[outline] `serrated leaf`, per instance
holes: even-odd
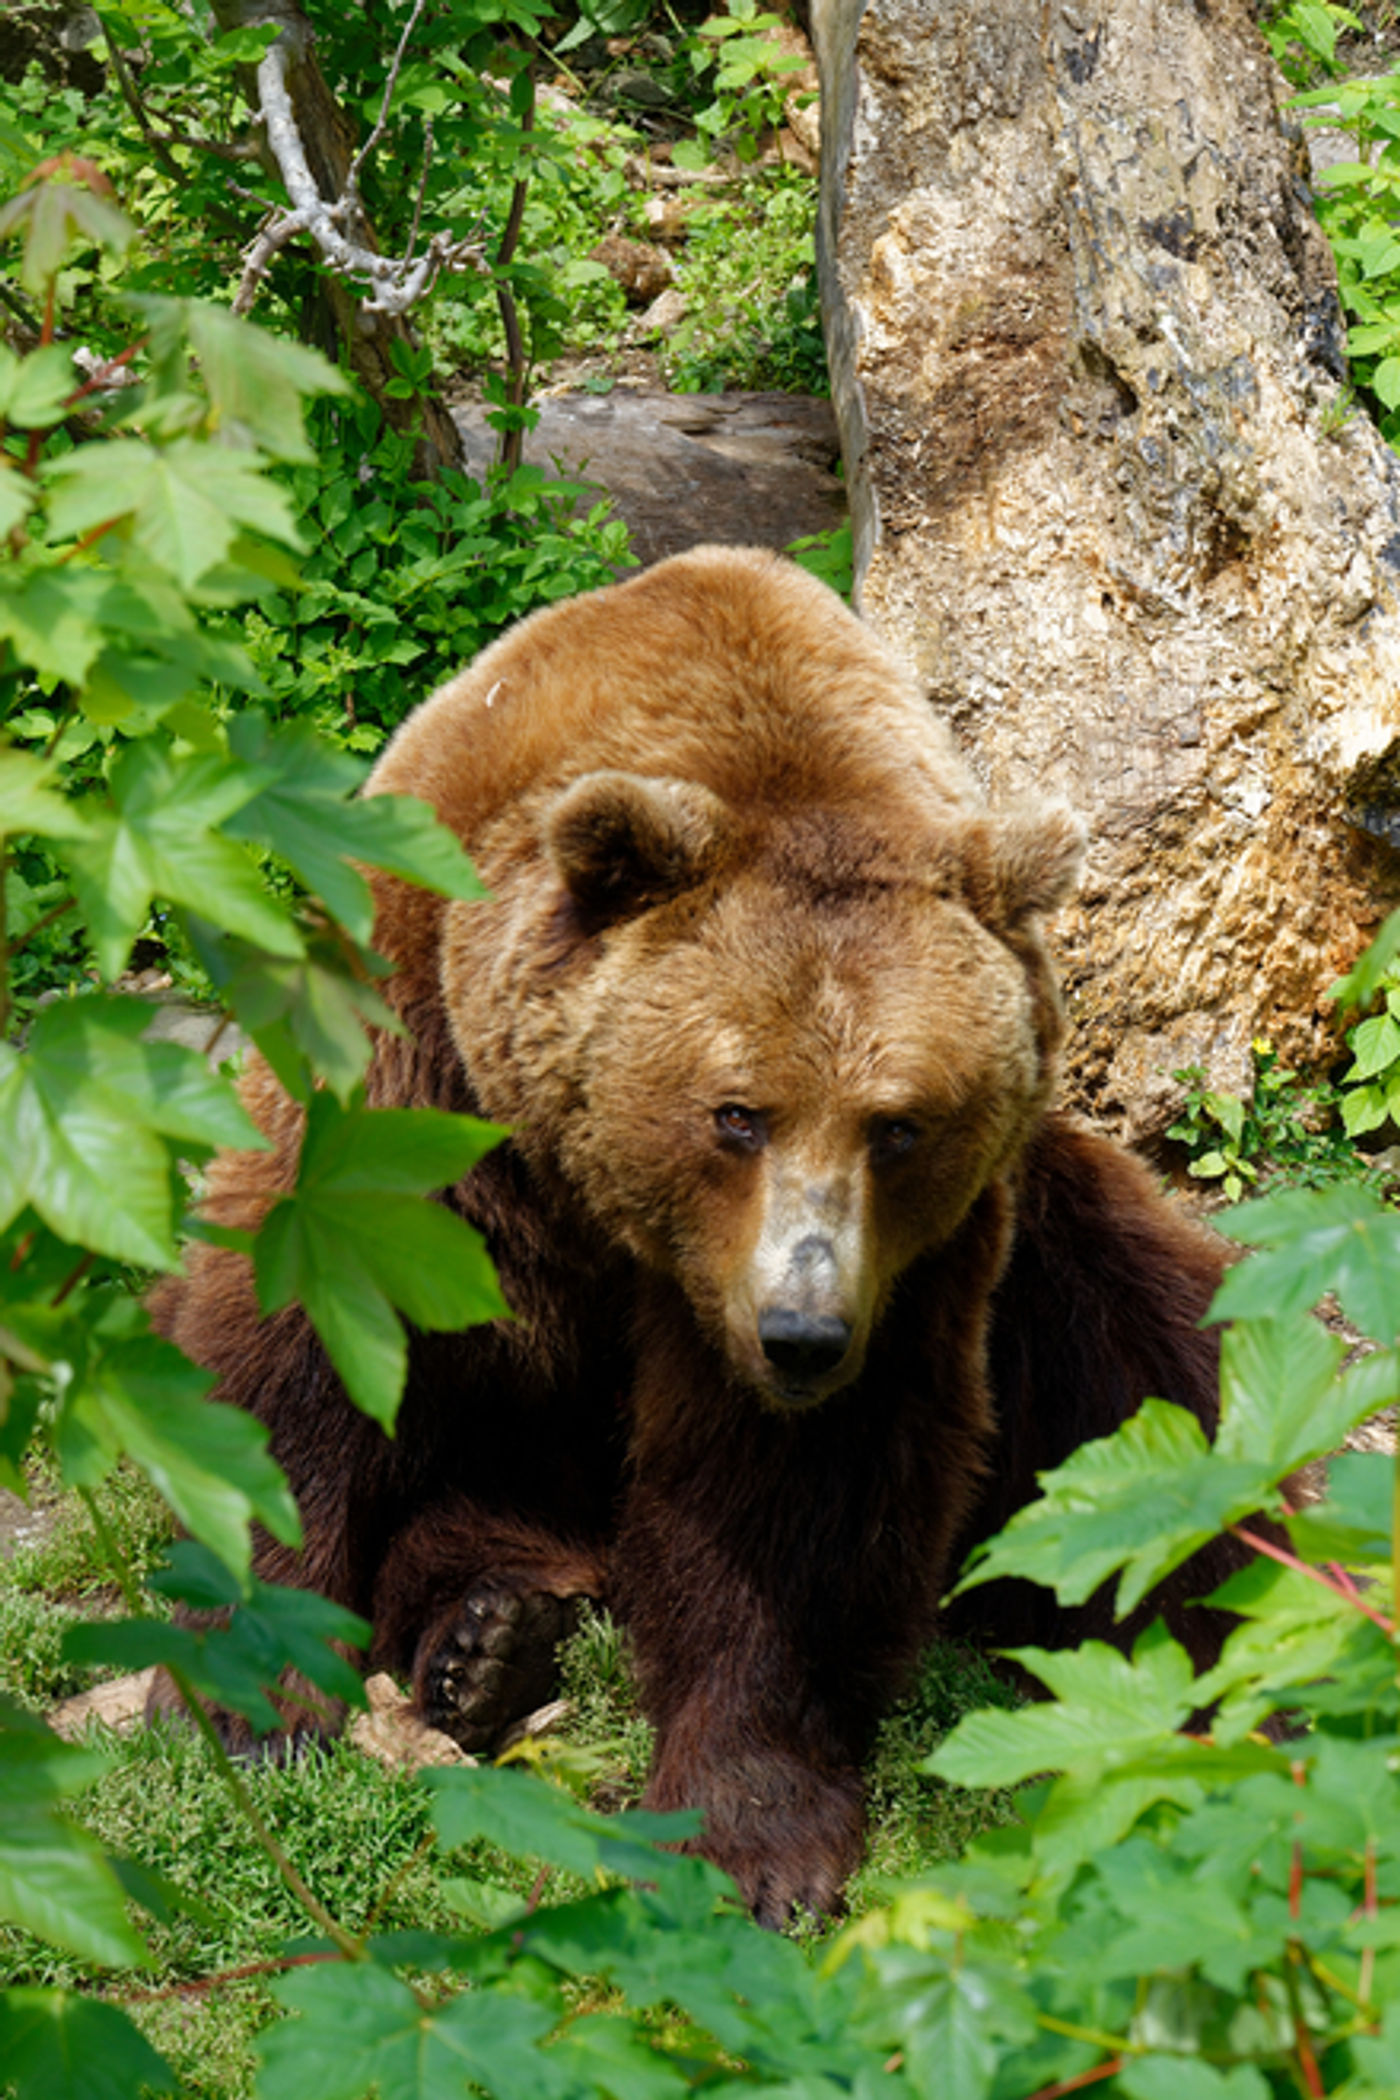
[[[217,303],[193,300],[182,303],[188,337],[198,359],[219,427],[237,439],[281,460],[311,460],[314,456],[303,430],[302,402],[305,395],[349,392],[348,382],[342,372],[317,350],[245,321]]]
[[[0,747],[0,834],[23,832],[61,838],[85,837],[89,827],[78,805],[52,790],[58,770],[31,754]]]
[[[1131,1659],[1100,1641],[1088,1641],[1077,1650],[1019,1649],[1010,1654],[1054,1693],[1056,1698],[1010,1711],[989,1709],[966,1715],[922,1768],[966,1786],[1015,1785],[1036,1773],[1100,1764],[1106,1756],[1134,1749],[1178,1728],[1198,1703],[1190,1656],[1157,1625],[1138,1640]]]
[[[1236,1324],[1222,1339],[1221,1380],[1222,1410],[1214,1447],[1221,1458],[1262,1464],[1277,1478],[1336,1448],[1348,1431],[1375,1409],[1369,1393],[1358,1395],[1338,1374],[1346,1346],[1316,1321],[1303,1319],[1255,1320]]]
[[[221,996],[293,1098],[304,1100],[310,1095],[310,1076],[321,1077],[344,1106],[365,1075],[372,1049],[367,1027],[402,1034],[402,1024],[371,983],[354,976],[341,942],[311,933],[302,958],[275,957],[225,934],[195,914],[186,915],[183,922],[200,961]]]
[[[146,2092],[173,2093],[178,2089],[175,2074],[119,2008],[60,1989],[18,1988],[0,1993],[0,2064],[17,2100],[139,2100]]]
[[[226,824],[231,835],[263,843],[286,859],[357,941],[369,940],[374,912],[368,886],[349,858],[386,869],[448,896],[476,899],[486,894],[459,842],[424,803],[408,797],[378,796],[352,801],[347,798],[363,778],[363,765],[329,746],[304,722],[273,733],[260,715],[244,714],[230,725],[230,746],[244,763],[264,769],[268,784]]]
[[[558,2010],[499,1992],[468,1992],[437,2008],[423,2005],[408,1986],[374,1965],[326,1965],[302,1970],[274,1986],[277,1997],[299,2018],[281,2023],[259,2037],[258,2100],[302,2100],[313,2090],[319,2100],[358,2100],[373,2083],[381,2100],[460,2100],[469,2084],[497,2099],[570,2100],[578,2093],[563,2064],[557,2066],[538,2047],[558,2019]]]
[[[193,438],[178,438],[160,448],[138,439],[117,439],[79,448],[50,464],[50,533],[55,542],[77,537],[94,528],[130,517],[134,542],[186,592],[226,557],[240,528],[247,528],[294,548],[301,546],[298,529],[285,491],[266,478],[257,455],[219,448]]]
[[[109,1346],[89,1360],[69,1395],[56,1435],[61,1455],[70,1455],[66,1473],[89,1486],[107,1454],[124,1453],[151,1479],[185,1526],[241,1578],[250,1563],[249,1524],[255,1519],[287,1545],[300,1542],[299,1518],[284,1476],[270,1454],[267,1428],[242,1409],[204,1398],[213,1380],[161,1338],[150,1336]],[[87,1467],[72,1458],[74,1429],[83,1432],[93,1457]]]
[[[0,1916],[52,1943],[104,1965],[123,1966],[146,1960],[146,1949],[128,1921],[122,1888],[97,1844],[87,1833],[52,1815],[19,1822],[10,1817],[0,1824]]]
[[[1115,1569],[1123,1568],[1115,1606],[1120,1616],[1131,1610],[1149,1588],[1221,1531],[1273,1499],[1274,1475],[1260,1462],[1230,1462],[1213,1453],[1193,1413],[1151,1398],[1112,1436],[1083,1445],[1064,1466],[1038,1476],[1042,1496],[1015,1514],[1001,1533],[976,1552],[954,1594],[1007,1574],[1026,1577],[1053,1589],[1062,1603],[1082,1604]]]
[[[61,570],[46,569],[18,575],[0,570],[0,638],[8,639],[19,662],[43,675],[80,688],[106,640],[100,613],[105,581],[94,572],[70,568]]]
[[[1309,1505],[1285,1520],[1293,1550],[1305,1560],[1316,1564],[1333,1561],[1352,1568],[1390,1560],[1395,1458],[1379,1452],[1343,1452],[1328,1463],[1326,1499],[1320,1504]]]
[[[0,1047],[0,1228],[29,1204],[62,1240],[159,1269],[176,1266],[171,1152],[164,1138],[202,1145],[263,1143],[226,1083],[208,1072],[197,1054],[173,1044],[148,1044],[137,1039],[150,1011],[139,1002],[92,1000],[59,1001],[36,1016],[25,1053]]]
[[[518,1858],[541,1859],[593,1882],[604,1872],[658,1876],[668,1861],[651,1848],[697,1835],[703,1819],[694,1810],[668,1814],[637,1810],[609,1818],[587,1807],[560,1788],[514,1768],[434,1768],[422,1775],[433,1797],[432,1816],[441,1846],[450,1851],[481,1838]]]
[[[127,746],[113,769],[111,784],[115,809],[93,812],[91,838],[64,846],[63,855],[84,911],[101,969],[115,976],[157,896],[183,906],[276,955],[300,957],[304,946],[285,908],[268,894],[248,853],[217,828],[262,786],[259,777],[213,753],[179,758],[151,737]]]
[[[1367,1190],[1345,1184],[1321,1190],[1292,1190],[1225,1212],[1215,1223],[1229,1235],[1262,1250],[1229,1270],[1210,1311],[1213,1319],[1275,1319],[1308,1312],[1330,1291],[1362,1331],[1387,1347],[1400,1338],[1400,1215]]]
[[[54,344],[35,350],[20,360],[8,355],[0,364],[0,420],[21,429],[46,429],[63,420],[67,410],[67,403],[79,382],[75,377],[71,351],[62,344]]]
[[[495,1126],[433,1110],[342,1110],[330,1095],[318,1092],[310,1102],[296,1190],[273,1206],[258,1238],[255,1262],[259,1302],[265,1313],[297,1300],[303,1305],[354,1402],[389,1427],[396,1412],[406,1368],[406,1339],[394,1309],[422,1328],[449,1331],[509,1314],[480,1236],[454,1213],[415,1194],[448,1186],[462,1177],[503,1133]]]

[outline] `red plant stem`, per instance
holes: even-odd
[[[1069,2079],[1046,2086],[1029,2096],[1029,2100],[1060,2100],[1060,2096],[1066,2095],[1112,2076],[1124,2067],[1125,2057],[1117,2056]]]
[[[1370,1918],[1377,1917],[1379,1908],[1377,1884],[1375,1840],[1368,1836],[1364,1855],[1363,1914]],[[1358,1995],[1363,2004],[1369,2003],[1373,1982],[1376,1948],[1367,1945],[1362,1951],[1358,1979]]]
[[[1307,2031],[1301,2020],[1295,2020],[1295,2044],[1305,2086],[1311,2100],[1325,2100],[1325,2088]]]
[[[206,1977],[190,1979],[167,1986],[120,1993],[120,2003],[145,2003],[174,1998],[200,1995],[231,1982],[271,1974],[277,1974],[296,1967],[345,1960],[338,1950],[326,1950],[268,1959],[223,1970]]]
[[[1301,1906],[1304,1875],[1301,1842],[1295,1839],[1292,1848],[1288,1898],[1290,1918],[1297,1923],[1301,1917]]]
[[[1353,1606],[1379,1627],[1389,1640],[1396,1640],[1398,1630],[1395,1624],[1361,1600],[1359,1593],[1351,1593],[1321,1571],[1240,1525],[1231,1527],[1232,1534],[1261,1554],[1310,1579]]]

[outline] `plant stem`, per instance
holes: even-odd
[[[261,1815],[243,1779],[226,1750],[201,1697],[184,1670],[173,1664],[166,1666],[191,1719],[209,1749],[214,1765],[235,1803],[240,1814],[296,1901],[346,1960],[363,1960],[364,1943],[346,1930],[312,1892]],[[93,1490],[80,1486],[79,1493],[127,1608],[136,1616],[144,1616],[144,1605],[132,1571],[98,1506]]]
[[[8,855],[7,835],[0,831],[0,1044],[7,1037],[10,1006],[9,975],[10,949],[7,932],[6,882]]]
[[[1397,1636],[1397,1626],[1364,1602],[1350,1586],[1345,1587],[1293,1554],[1252,1532],[1242,1525],[1231,1526],[1232,1534],[1261,1554],[1317,1583],[1334,1596],[1351,1605],[1378,1626],[1388,1639],[1394,1641]]]

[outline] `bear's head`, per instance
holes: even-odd
[[[1070,892],[1083,850],[1081,825],[1063,808],[1046,804],[996,815],[951,804],[945,819],[894,840],[873,830],[867,812],[808,808],[776,817],[733,807],[699,784],[599,771],[548,800],[535,831],[545,858],[500,871],[495,905],[452,907],[443,953],[444,988],[457,1039],[484,1110],[515,1125],[516,1141],[542,1176],[560,1177],[616,1244],[680,1283],[703,1330],[741,1382],[780,1408],[806,1408],[854,1381],[895,1281],[918,1257],[950,1241],[985,1187],[1008,1169],[1046,1105],[1061,1028],[1058,1001],[1036,921]]]

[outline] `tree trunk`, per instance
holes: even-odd
[[[329,318],[329,332],[352,373],[380,409],[391,428],[418,434],[418,467],[425,475],[464,464],[460,437],[448,408],[432,390],[410,400],[394,399],[385,389],[394,372],[391,347],[397,342],[416,350],[419,342],[409,322],[401,316],[369,312],[357,287],[326,269],[319,279]],[[213,14],[222,32],[267,21],[279,24],[290,55],[285,78],[306,157],[320,194],[330,202],[340,198],[356,147],[352,125],[328,87],[314,56],[314,32],[305,15],[288,0],[212,0]],[[374,230],[361,213],[356,236],[363,246],[379,252]],[[252,71],[243,69],[244,89],[256,111],[260,102]],[[266,148],[262,156],[269,173],[279,175],[274,156]]]
[[[1095,834],[1086,889],[1056,925],[1072,1024],[1069,1078],[1076,1097],[1136,1136],[1160,1129],[1173,1097],[1172,1068],[1199,1061],[1218,1085],[1241,1087],[1254,1034],[1303,1059],[1327,1048],[1325,992],[1400,893],[1390,835],[1400,840],[1400,465],[1362,414],[1348,412],[1331,255],[1309,212],[1305,160],[1248,0],[1009,0],[815,0],[824,130],[820,255],[836,399],[855,521],[861,610],[916,661],[996,796],[1059,790],[1089,816]]]

